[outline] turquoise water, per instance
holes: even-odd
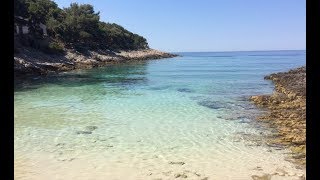
[[[36,78],[16,83],[14,95],[15,139],[15,175],[17,179],[108,179],[175,179],[178,173],[186,175],[190,179],[250,179],[252,175],[277,172],[281,168],[292,174],[280,178],[294,179],[295,175],[303,174],[304,170],[296,169],[293,164],[285,160],[288,151],[284,149],[273,149],[260,142],[262,138],[273,130],[256,123],[254,119],[261,111],[248,101],[248,96],[260,94],[270,94],[273,90],[272,82],[262,79],[265,75],[305,65],[305,51],[265,51],[260,52],[179,53],[182,57],[125,64],[112,65],[100,68],[62,73],[44,78]],[[260,139],[259,143],[251,139]]]

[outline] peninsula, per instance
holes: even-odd
[[[56,72],[67,71],[75,69],[82,69],[102,66],[112,63],[118,63],[137,60],[157,59],[173,57],[177,55],[159,51],[150,48],[146,39],[140,35],[132,33],[116,23],[107,23],[100,21],[99,12],[95,12],[92,5],[72,3],[69,7],[62,9],[58,7],[56,3],[50,0],[16,0],[14,4],[14,68],[15,75],[34,74],[47,74],[51,72]]]

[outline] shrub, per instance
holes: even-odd
[[[57,53],[62,53],[64,52],[64,48],[62,44],[55,42],[50,42],[46,49],[43,51],[46,53],[52,54]]]

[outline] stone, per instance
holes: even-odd
[[[169,164],[176,165],[184,165],[186,163],[182,162],[169,162]]]
[[[92,132],[90,131],[76,131],[76,134],[92,134]]]
[[[211,109],[218,109],[225,108],[229,109],[232,107],[230,106],[226,103],[218,101],[206,100],[204,100],[197,103],[200,105]]]
[[[269,174],[265,174],[261,176],[255,175],[251,176],[253,180],[271,180],[271,177],[273,177]]]
[[[300,145],[302,146],[294,146],[290,147],[290,150],[294,153],[305,153],[306,151],[305,145]]]
[[[194,91],[188,88],[178,88],[177,91],[180,92],[185,92],[190,93],[194,92]]]
[[[87,126],[86,125],[85,130],[89,131],[93,131],[99,127],[96,126]]]
[[[187,178],[188,176],[187,175],[178,173],[179,174],[175,174],[174,177],[177,178]]]

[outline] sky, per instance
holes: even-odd
[[[73,2],[81,4],[89,4],[93,5],[95,10],[100,12],[100,20],[105,22],[116,23],[122,26],[131,32],[136,33],[146,38],[151,48],[170,52],[237,51],[266,50],[306,50],[306,5],[305,0],[196,0],[100,0],[54,0],[60,8],[67,7]]]

